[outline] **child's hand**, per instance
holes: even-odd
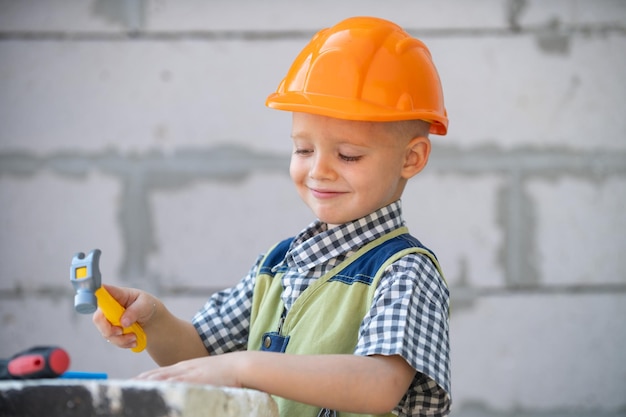
[[[155,380],[181,382],[241,388],[242,384],[239,378],[239,365],[247,352],[234,352],[182,361],[174,365],[159,368],[145,372],[136,377],[136,379],[145,380]]]
[[[158,300],[153,296],[145,292],[136,289],[116,287],[115,286],[105,285],[106,290],[126,309],[120,320],[122,326],[127,327],[136,322],[145,328],[145,327],[153,317],[156,311]],[[99,309],[93,314],[92,321],[105,339],[116,346],[123,348],[132,348],[136,346],[137,341],[134,333],[122,334],[122,327],[112,325],[105,317],[101,310]]]

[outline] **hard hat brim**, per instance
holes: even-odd
[[[448,126],[448,120],[435,112],[415,110],[401,112],[394,108],[388,108],[359,100],[308,93],[288,92],[283,93],[273,93],[269,95],[266,101],[267,106],[274,109],[286,111],[309,113],[347,120],[385,122],[407,120],[423,120],[430,123],[430,134],[446,135]]]

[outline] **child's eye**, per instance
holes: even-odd
[[[347,162],[352,162],[359,161],[361,158],[361,156],[353,156],[341,154],[338,156],[343,160]]]
[[[304,156],[311,154],[313,151],[311,149],[301,148],[297,148],[294,150],[294,154],[299,155],[306,155]]]

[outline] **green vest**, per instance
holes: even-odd
[[[269,251],[258,270],[254,289],[248,350],[266,350],[297,354],[352,354],[356,346],[360,324],[370,308],[380,277],[387,266],[409,253],[419,253],[429,256],[443,278],[439,264],[434,254],[409,235],[406,227],[401,227],[367,244],[350,257],[314,282],[297,298],[289,312],[284,317],[284,306],[280,296],[283,290],[281,279],[283,271],[272,272],[273,267],[282,261],[289,246],[290,238]],[[318,417],[320,407],[315,407],[278,397],[274,397],[278,404],[281,417]],[[344,417],[365,415],[340,412],[338,416]]]

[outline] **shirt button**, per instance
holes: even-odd
[[[272,342],[270,337],[268,336],[266,336],[264,340],[264,347],[267,349],[271,346]]]

